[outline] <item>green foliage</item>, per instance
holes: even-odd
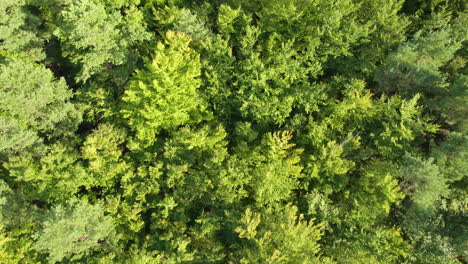
[[[404,158],[405,164],[401,169],[401,173],[403,178],[402,187],[403,191],[408,195],[410,195],[414,207],[428,213],[435,210],[435,202],[439,200],[443,196],[448,195],[448,190],[447,179],[440,173],[437,165],[433,163],[433,158],[425,161],[411,156],[407,154]]]
[[[217,24],[218,32],[223,35],[226,35],[234,33],[240,31],[239,27],[236,27],[236,24],[238,24],[243,20],[241,16],[242,15],[242,11],[239,7],[239,9],[234,9],[228,5],[222,4],[219,8],[218,13]]]
[[[282,133],[275,133],[267,136],[264,141],[265,149],[261,150],[262,156],[258,156],[260,159],[258,163],[254,165],[255,169],[252,173],[252,181],[251,185],[254,191],[254,198],[260,205],[267,205],[290,198],[292,191],[298,188],[298,180],[301,176],[302,167],[298,165],[300,159],[301,149],[293,149],[294,144],[289,143],[292,137],[291,132],[284,132]]]
[[[422,94],[422,99],[439,123],[446,123],[459,126],[463,129],[466,125],[463,116],[466,111],[466,76],[463,72],[466,59],[456,54],[463,49],[463,42],[466,41],[467,31],[462,24],[466,24],[467,15],[462,15],[451,22],[443,12],[426,23],[424,29],[417,32],[410,41],[400,46],[397,51],[390,55],[380,70],[375,76],[380,91],[389,94],[398,93],[405,97],[410,97],[417,93]]]
[[[390,164],[380,161],[373,161],[363,169],[363,175],[357,179],[352,180],[352,186],[348,194],[345,195],[346,199],[352,201],[352,205],[353,207],[347,215],[351,218],[349,222],[354,222],[364,226],[367,221],[370,224],[379,222],[385,219],[389,215],[391,207],[398,203],[404,196],[399,189],[398,182],[396,179],[396,169]]]
[[[402,225],[413,247],[413,253],[409,258],[412,262],[423,263],[457,263],[456,258],[463,255],[467,250],[466,241],[461,237],[466,237],[466,229],[463,225],[463,219],[466,218],[466,209],[448,206],[447,201],[442,198],[452,196],[454,201],[458,198],[454,195],[451,195],[448,183],[450,182],[436,164],[433,164],[432,158],[426,161],[406,155],[405,158],[405,166],[400,169],[403,176],[402,188],[407,194],[411,201],[402,218]]]
[[[451,132],[443,144],[435,145],[433,148],[433,155],[439,168],[441,173],[448,179],[451,181],[459,181],[465,179],[467,175],[468,169],[468,164],[466,161],[468,157],[468,141],[467,136],[456,132]]]
[[[144,1],[138,0],[98,0],[96,2],[101,3],[106,7],[110,9],[111,10],[127,7],[137,6]]]
[[[344,55],[338,59],[330,61],[328,67],[332,70],[337,71],[341,74],[356,78],[360,75],[367,78],[373,74],[377,68],[385,59],[388,53],[405,40],[405,31],[409,23],[406,17],[399,15],[404,0],[375,0],[373,1],[359,1],[359,9],[355,18],[369,31],[366,35],[351,45],[349,53],[353,55]]]
[[[312,220],[308,221],[304,220],[302,215],[298,215],[297,208],[289,204],[282,208],[272,208],[264,213],[258,213],[247,208],[236,230],[243,242],[242,247],[238,253],[240,259],[239,263],[325,263],[320,260],[318,253],[320,247],[317,242],[322,235],[323,226],[320,224],[314,224]]]
[[[6,117],[2,116],[0,119],[0,151],[2,158],[6,155],[20,152],[25,151],[32,151],[40,149],[42,141],[40,137],[33,131],[28,130],[25,126],[20,123],[15,119],[10,117]]]
[[[438,69],[453,58],[454,54],[460,46],[460,42],[455,42],[450,36],[450,31],[446,30],[442,30],[437,32],[432,32],[424,36],[420,36],[421,33],[417,34],[413,40],[399,48],[397,52],[388,57],[386,62],[382,69],[376,77],[377,82],[379,82],[379,88],[387,94],[397,92],[403,95],[410,96],[418,92],[426,94],[429,93],[436,93],[438,89],[442,89],[446,78]]]
[[[25,263],[30,263],[34,262],[32,257],[31,250],[32,242],[30,238],[33,230],[37,228],[37,224],[33,216],[39,213],[37,209],[32,206],[29,206],[22,198],[20,194],[16,193],[2,180],[0,180],[0,258],[2,259],[2,263],[9,264],[19,263],[21,261],[25,261]]]
[[[115,128],[111,125],[107,124],[101,124],[94,132],[87,137],[82,149],[82,157],[90,163],[88,167],[93,174],[93,186],[103,186],[110,187],[114,184],[116,180],[115,178],[122,175],[128,170],[129,166],[126,162],[121,159],[122,151],[118,146],[123,143],[126,135],[124,130]]]
[[[264,30],[268,33],[278,34],[286,40],[294,40],[300,48],[305,48],[309,63],[314,64],[313,60],[323,61],[329,56],[336,56],[348,53],[349,45],[357,40],[362,36],[366,35],[367,28],[360,25],[356,22],[355,12],[359,7],[351,1],[329,1],[303,0],[291,1],[277,0],[275,1],[253,1],[256,9],[256,14],[259,18],[259,23]],[[258,10],[261,5],[262,9]]]
[[[395,228],[386,228],[378,227],[369,230],[363,229],[359,229],[354,232],[348,232],[347,236],[336,241],[331,249],[326,249],[327,253],[340,263],[353,264],[366,263],[379,264],[383,263],[387,264],[396,263],[405,263],[404,261],[407,257],[409,255],[410,249],[409,245],[404,240],[399,229]]]
[[[163,156],[166,163],[166,187],[174,190],[174,195],[178,204],[185,203],[188,201],[199,198],[203,198],[216,187],[220,185],[220,178],[218,174],[225,159],[227,154],[225,137],[226,133],[221,126],[213,127],[207,126],[203,126],[197,129],[185,127],[174,133],[172,138],[165,143]],[[193,191],[187,192],[188,185]],[[225,193],[220,193],[220,200]]]
[[[152,60],[147,62],[145,70],[137,70],[136,75],[126,91],[123,98],[124,104],[121,111],[124,118],[128,119],[128,123],[132,130],[136,132],[137,138],[146,144],[151,144],[156,140],[155,136],[162,130],[171,130],[185,124],[197,122],[207,118],[206,104],[197,91],[200,85],[200,66],[199,55],[189,47],[190,39],[186,34],[169,31],[166,35],[166,45],[158,42],[155,54]]]
[[[377,160],[373,160],[361,169],[353,172],[349,181],[349,187],[341,193],[328,197],[316,191],[307,196],[308,211],[311,216],[316,217],[328,225],[332,236],[324,238],[325,250],[325,255],[333,258],[339,263],[398,263],[408,256],[410,248],[404,239],[398,227],[386,225],[392,208],[399,203],[404,196],[400,191],[396,177],[398,172],[396,165]]]
[[[466,3],[462,0],[449,0],[451,1],[443,0],[414,0],[412,1],[405,1],[404,11],[411,14],[414,13],[419,16],[432,13],[436,13],[438,11],[446,9],[460,11],[466,10]]]
[[[464,223],[466,218],[466,209],[459,210],[448,207],[445,200],[437,201],[438,205],[437,212],[421,213],[426,208],[419,208],[416,204],[409,208],[403,218],[402,225],[406,233],[407,239],[412,244],[412,251],[408,259],[410,263],[460,263],[456,260],[464,255],[468,247],[466,241],[467,231]]]
[[[370,136],[374,142],[378,151],[386,158],[396,158],[401,159],[402,155],[412,147],[411,142],[417,138],[429,133],[437,132],[438,126],[429,123],[426,117],[423,117],[421,113],[422,111],[421,106],[418,106],[419,94],[409,100],[405,100],[397,96],[388,97],[382,96],[376,106],[376,111],[377,123],[371,123],[375,132],[371,132]]]
[[[72,92],[68,89],[64,79],[56,80],[51,71],[41,66],[19,60],[11,60],[0,66],[0,121],[2,134],[0,137],[3,144],[0,148],[4,154],[13,153],[19,153],[29,149],[43,139],[51,139],[73,133],[77,129],[78,125],[81,121],[81,114],[72,103],[69,102],[72,96]]]
[[[245,30],[245,34],[240,40],[242,60],[237,63],[237,83],[234,84],[236,88],[236,99],[239,109],[244,117],[252,120],[261,124],[282,124],[289,115],[292,110],[294,102],[294,96],[298,89],[306,89],[303,85],[304,79],[307,78],[308,70],[301,65],[301,61],[293,59],[299,54],[292,48],[292,42],[282,43],[273,41],[272,46],[278,46],[274,49],[280,49],[279,53],[273,56],[257,51],[256,46],[261,31],[259,27],[247,26]]]
[[[55,263],[70,260],[79,260],[88,255],[94,252],[100,252],[104,254],[112,248],[114,242],[117,240],[111,218],[103,214],[103,206],[99,204],[92,205],[83,201],[73,201],[63,205],[56,206],[52,209],[46,219],[42,224],[42,228],[37,236],[37,240],[34,245],[34,249],[48,254],[49,263]]]
[[[94,2],[90,0],[80,0],[73,3],[61,12],[57,27],[54,33],[60,40],[63,46],[64,55],[68,57],[81,68],[76,81],[85,81],[95,74],[106,70],[118,76],[118,73],[113,73],[113,66],[124,65],[124,68],[128,68],[134,61],[131,60],[136,58],[131,56],[132,51],[139,42],[147,40],[149,36],[140,23],[142,19],[135,19],[138,14],[138,10],[134,9],[129,10],[128,16],[124,17],[115,10],[111,13],[107,13],[103,5]],[[119,85],[120,81],[115,84]]]
[[[211,32],[209,30],[203,21],[199,18],[191,11],[187,9],[181,9],[180,13],[178,18],[174,24],[174,30],[176,31],[185,33],[190,36],[193,40],[198,41],[203,43],[209,41],[212,36]]]
[[[217,38],[212,41],[206,48],[209,55],[201,57],[202,71],[202,78],[203,88],[201,91],[206,99],[210,104],[213,109],[214,114],[221,117],[221,120],[229,119],[235,112],[234,103],[232,97],[234,93],[230,88],[234,78],[230,72],[234,69],[235,59],[229,45],[229,40],[224,39],[217,34]]]
[[[12,55],[33,61],[39,61],[44,59],[45,55],[43,49],[44,43],[39,30],[42,20],[41,18],[33,14],[28,8],[26,0],[3,0],[0,4],[0,58],[4,55]]]
[[[59,144],[51,145],[49,151],[39,158],[34,157],[26,154],[12,157],[4,165],[9,172],[9,176],[14,178],[20,184],[19,188],[23,190],[25,199],[45,201],[66,200],[72,195],[78,192],[81,186],[91,186],[92,183],[86,170],[80,162],[79,152],[74,149],[70,146]]]
[[[462,0],[228,0],[206,1],[170,0],[3,0],[0,4],[0,263],[142,263],[389,263],[464,263],[468,257],[466,218],[468,189],[467,164],[466,25],[468,20]]]

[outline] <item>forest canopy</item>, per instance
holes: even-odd
[[[124,263],[141,264],[168,263],[413,264],[466,264],[468,260],[468,89],[467,45],[468,19],[465,0],[27,0],[0,0],[0,264],[33,263]]]

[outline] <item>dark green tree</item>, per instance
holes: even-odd
[[[43,20],[31,12],[27,5],[29,1],[23,0],[5,0],[0,3],[0,62],[1,60],[1,56],[7,54],[33,61],[40,61],[45,59],[44,46],[44,39],[40,36],[42,35],[39,29]]]
[[[43,223],[41,229],[36,236],[37,241],[34,244],[34,248],[39,251],[48,254],[48,263],[54,263],[66,261],[82,260],[94,253],[106,254],[113,248],[114,244],[118,239],[115,233],[111,217],[105,215],[102,204],[97,204],[93,205],[83,201],[72,201],[64,205],[59,205],[53,208]]]
[[[2,124],[0,137],[3,144],[0,146],[0,150],[3,155],[8,154],[20,153],[32,148],[43,140],[51,140],[61,137],[73,134],[76,130],[81,121],[81,113],[74,104],[70,102],[73,95],[72,91],[68,88],[64,79],[56,80],[51,71],[39,65],[18,59],[8,61],[0,66],[0,124]]]
[[[130,9],[125,17],[120,14],[117,10],[107,11],[104,5],[90,0],[75,1],[66,6],[60,13],[54,33],[59,39],[63,47],[63,54],[78,66],[80,70],[76,78],[77,81],[87,81],[91,76],[105,72],[116,80],[114,85],[121,86],[125,78],[122,78],[121,73],[113,67],[122,65],[128,73],[134,69],[130,66],[135,62],[135,56],[130,56],[134,51],[137,44],[149,39],[150,35],[145,30],[141,23],[141,15],[137,9]]]

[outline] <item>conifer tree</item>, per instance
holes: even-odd
[[[135,56],[130,56],[138,43],[149,39],[149,35],[140,24],[142,21],[138,19],[138,10],[131,9],[125,18],[116,9],[108,12],[102,4],[89,0],[81,0],[72,2],[64,9],[60,12],[60,16],[54,33],[59,39],[63,47],[63,52],[66,57],[69,57],[72,62],[76,63],[80,70],[76,78],[77,81],[86,81],[92,76],[99,73],[105,72],[113,78],[115,85],[121,86],[127,74],[133,70],[131,66],[134,62]],[[119,66],[122,65],[123,73],[113,67]]]
[[[54,263],[66,261],[80,260],[94,252],[105,254],[109,252],[117,239],[111,217],[104,215],[102,204],[97,204],[93,205],[83,201],[72,201],[64,205],[60,205],[53,208],[50,213],[42,224],[42,228],[36,236],[37,240],[34,245],[35,250],[48,254],[48,263]]]
[[[28,4],[26,0],[5,0],[0,3],[0,57],[3,54],[8,54],[32,61],[39,61],[44,59],[45,55],[43,50],[44,44],[44,39],[41,38],[41,33],[39,29],[43,20],[31,12],[26,4]]]
[[[3,154],[14,153],[19,153],[32,147],[44,139],[50,140],[60,136],[69,135],[75,132],[81,121],[81,114],[75,106],[69,101],[73,95],[72,91],[68,88],[64,79],[56,80],[51,71],[42,66],[38,65],[18,59],[9,60],[4,64],[0,66],[0,119],[2,133],[0,137],[3,144],[0,148]],[[4,138],[6,135],[9,139]]]

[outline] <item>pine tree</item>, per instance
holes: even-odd
[[[81,115],[77,108],[69,101],[73,95],[72,91],[68,88],[64,79],[56,80],[51,71],[42,66],[16,59],[17,60],[10,60],[6,63],[0,66],[0,119],[2,133],[0,137],[3,144],[1,147],[3,154],[14,153],[19,153],[28,149],[38,143],[43,139],[49,140],[74,133],[81,121]],[[12,137],[5,140],[5,136]]]
[[[45,55],[43,50],[44,44],[44,40],[41,36],[40,27],[42,22],[41,18],[33,14],[28,8],[26,0],[3,0],[0,4],[0,56],[8,54],[23,58],[32,61],[40,61],[44,59]]]
[[[138,10],[132,9],[129,10],[126,17],[123,17],[117,10],[107,11],[103,5],[90,0],[80,0],[72,3],[60,12],[56,27],[54,33],[59,39],[63,47],[63,54],[78,66],[80,70],[75,80],[85,82],[93,75],[105,72],[113,79],[115,85],[120,86],[126,79],[126,75],[133,70],[132,66],[135,62],[135,56],[130,56],[137,45],[142,42],[148,40],[150,36],[141,25],[141,15]],[[113,67],[122,65],[120,70]]]
[[[103,254],[105,254],[111,250],[117,239],[111,217],[104,215],[102,203],[93,205],[83,201],[72,201],[64,205],[58,205],[52,209],[46,219],[42,224],[42,228],[36,236],[37,240],[34,245],[35,250],[48,254],[48,259],[49,263],[78,260],[97,252]]]
[[[413,157],[408,154],[405,157],[405,166],[401,168],[401,173],[403,178],[402,189],[406,194],[410,196],[413,206],[416,210],[416,213],[426,214],[430,215],[434,213],[436,209],[436,202],[448,194],[448,187],[447,183],[448,179],[441,174],[437,165],[433,163],[433,158],[426,161]]]

